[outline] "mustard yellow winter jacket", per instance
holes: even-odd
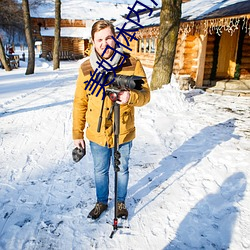
[[[103,91],[96,97],[97,90],[93,95],[89,89],[85,90],[86,83],[85,82],[90,80],[90,71],[94,72],[90,64],[89,59],[88,61],[83,62],[79,70],[79,73],[77,81],[73,105],[73,140],[84,138],[84,133],[85,125],[87,125],[86,132],[86,137],[91,141],[103,146],[114,147],[114,141],[113,124],[114,114],[112,114],[112,120],[108,119],[108,115],[112,106],[112,102],[108,96],[105,99],[104,107],[102,115],[102,120],[100,132],[97,132],[98,123],[102,104]],[[116,74],[142,76],[144,83],[142,86],[142,90],[136,90],[134,89],[130,90],[130,98],[127,104],[123,105],[120,105],[120,125],[119,144],[131,141],[135,138],[134,109],[135,106],[139,107],[148,103],[150,99],[150,91],[143,68],[139,60],[134,59],[134,58],[130,56],[122,65],[121,70],[116,72]]]

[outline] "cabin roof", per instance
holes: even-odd
[[[197,21],[201,20],[217,18],[240,15],[250,14],[250,0],[190,0],[192,1],[182,3],[182,11],[181,20],[182,22]],[[157,8],[154,8],[152,13],[149,17],[149,11],[144,12],[140,14],[140,23],[143,27],[158,26],[160,23],[160,15],[161,7]],[[123,17],[115,22],[115,26],[120,26],[127,21],[128,23],[126,26],[127,29],[132,29],[138,27],[134,23],[130,22]],[[134,20],[137,20],[137,17],[135,15],[131,18]]]
[[[91,35],[91,28],[87,27],[61,27],[61,32],[60,36],[63,37],[87,39],[89,39]],[[51,27],[45,28],[42,27],[40,31],[42,36],[47,36],[54,37],[54,33],[55,29]]]
[[[205,1],[197,0],[191,0],[191,1],[183,4],[182,7],[182,21],[194,21],[198,20],[218,18],[238,15],[249,14],[250,14],[250,1],[248,0],[203,0]]]
[[[84,0],[86,1],[78,0],[61,0],[61,19],[80,20],[96,20],[102,18],[109,20],[113,19],[117,19],[128,12],[128,4],[118,4],[107,2],[98,2],[91,0]],[[38,18],[55,18],[55,3],[50,0],[46,0],[44,4],[41,5],[36,8],[31,8],[30,13],[31,17]]]

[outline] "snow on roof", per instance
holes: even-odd
[[[160,21],[160,16],[161,8],[154,8],[152,14],[150,15],[149,11],[148,11],[144,13],[140,14],[139,18],[140,18],[138,22],[136,16],[134,16],[130,18],[144,27],[159,25]],[[121,27],[125,22],[128,22],[125,27],[127,29],[139,28],[134,23],[130,22],[124,17],[121,18],[115,22],[114,21],[114,25],[117,27]]]
[[[89,39],[91,36],[91,28],[77,27],[61,27],[61,37],[75,37],[85,39]],[[53,37],[54,35],[54,28],[45,28],[47,29],[41,28],[41,32],[40,30],[42,36],[49,36]]]
[[[186,3],[182,5],[182,19],[186,21],[190,21],[197,20],[222,17],[228,16],[239,15],[243,14],[250,13],[250,1],[248,0],[203,0],[205,1],[197,0],[193,0],[191,1]],[[230,10],[228,9],[232,10],[229,12],[225,10]],[[213,15],[216,11],[217,15]]]
[[[250,0],[192,0],[182,4],[182,12],[181,21],[192,21],[204,19],[209,19],[221,17],[239,15],[246,14],[250,14]],[[154,26],[159,25],[160,21],[160,14],[161,8],[153,8],[153,13],[149,16],[150,12],[147,12],[140,14],[140,19],[139,23],[144,27]],[[114,23],[115,26],[120,27],[126,22],[128,22],[125,28],[130,29],[139,27],[122,17]],[[137,22],[137,18],[135,15],[132,19]]]
[[[66,0],[62,0],[61,9],[61,15],[62,19],[81,20],[94,20],[102,18],[111,20],[112,19],[118,20],[113,24],[117,27],[121,27],[127,21],[126,29],[139,28],[134,24],[123,17],[129,13],[128,4],[119,4],[108,2],[98,2],[90,0],[74,0],[70,1]],[[182,4],[182,15],[181,17],[182,21],[191,21],[198,20],[237,15],[246,14],[250,14],[250,0],[192,0]],[[140,24],[144,27],[155,26],[160,24],[160,15],[161,9],[158,4],[157,8],[153,8],[153,12],[149,17],[149,11],[140,14]],[[31,10],[31,16],[33,17],[54,18],[54,2],[48,1],[47,3],[42,5],[37,10]],[[74,37],[81,37],[86,40],[89,36],[90,32],[88,29],[80,28],[61,28],[61,36]],[[53,36],[54,32],[54,28],[50,28],[41,32],[43,36]],[[131,19],[137,20],[136,15]],[[151,8],[152,6],[147,5]]]
[[[94,20],[102,18],[110,20],[113,19],[117,19],[128,12],[128,4],[119,4],[107,2],[98,2],[91,0],[84,0],[86,1],[78,0],[61,0],[61,19],[69,19],[74,20],[76,19],[81,20],[85,20],[89,19]],[[46,3],[41,5],[36,9],[30,9],[31,17],[50,18],[54,18],[55,16],[54,9],[55,11],[55,5],[52,1],[47,1]]]

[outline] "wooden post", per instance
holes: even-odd
[[[198,62],[196,76],[195,82],[197,87],[202,87],[203,85],[204,72],[205,64],[206,55],[207,41],[207,35],[205,36],[204,34],[200,34],[199,39],[199,47]]]

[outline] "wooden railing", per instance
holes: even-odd
[[[81,55],[76,55],[72,53],[74,52],[66,51],[59,51],[59,60],[75,60],[83,58],[83,56]],[[53,60],[53,54],[50,50],[47,54],[46,59],[49,61]]]

